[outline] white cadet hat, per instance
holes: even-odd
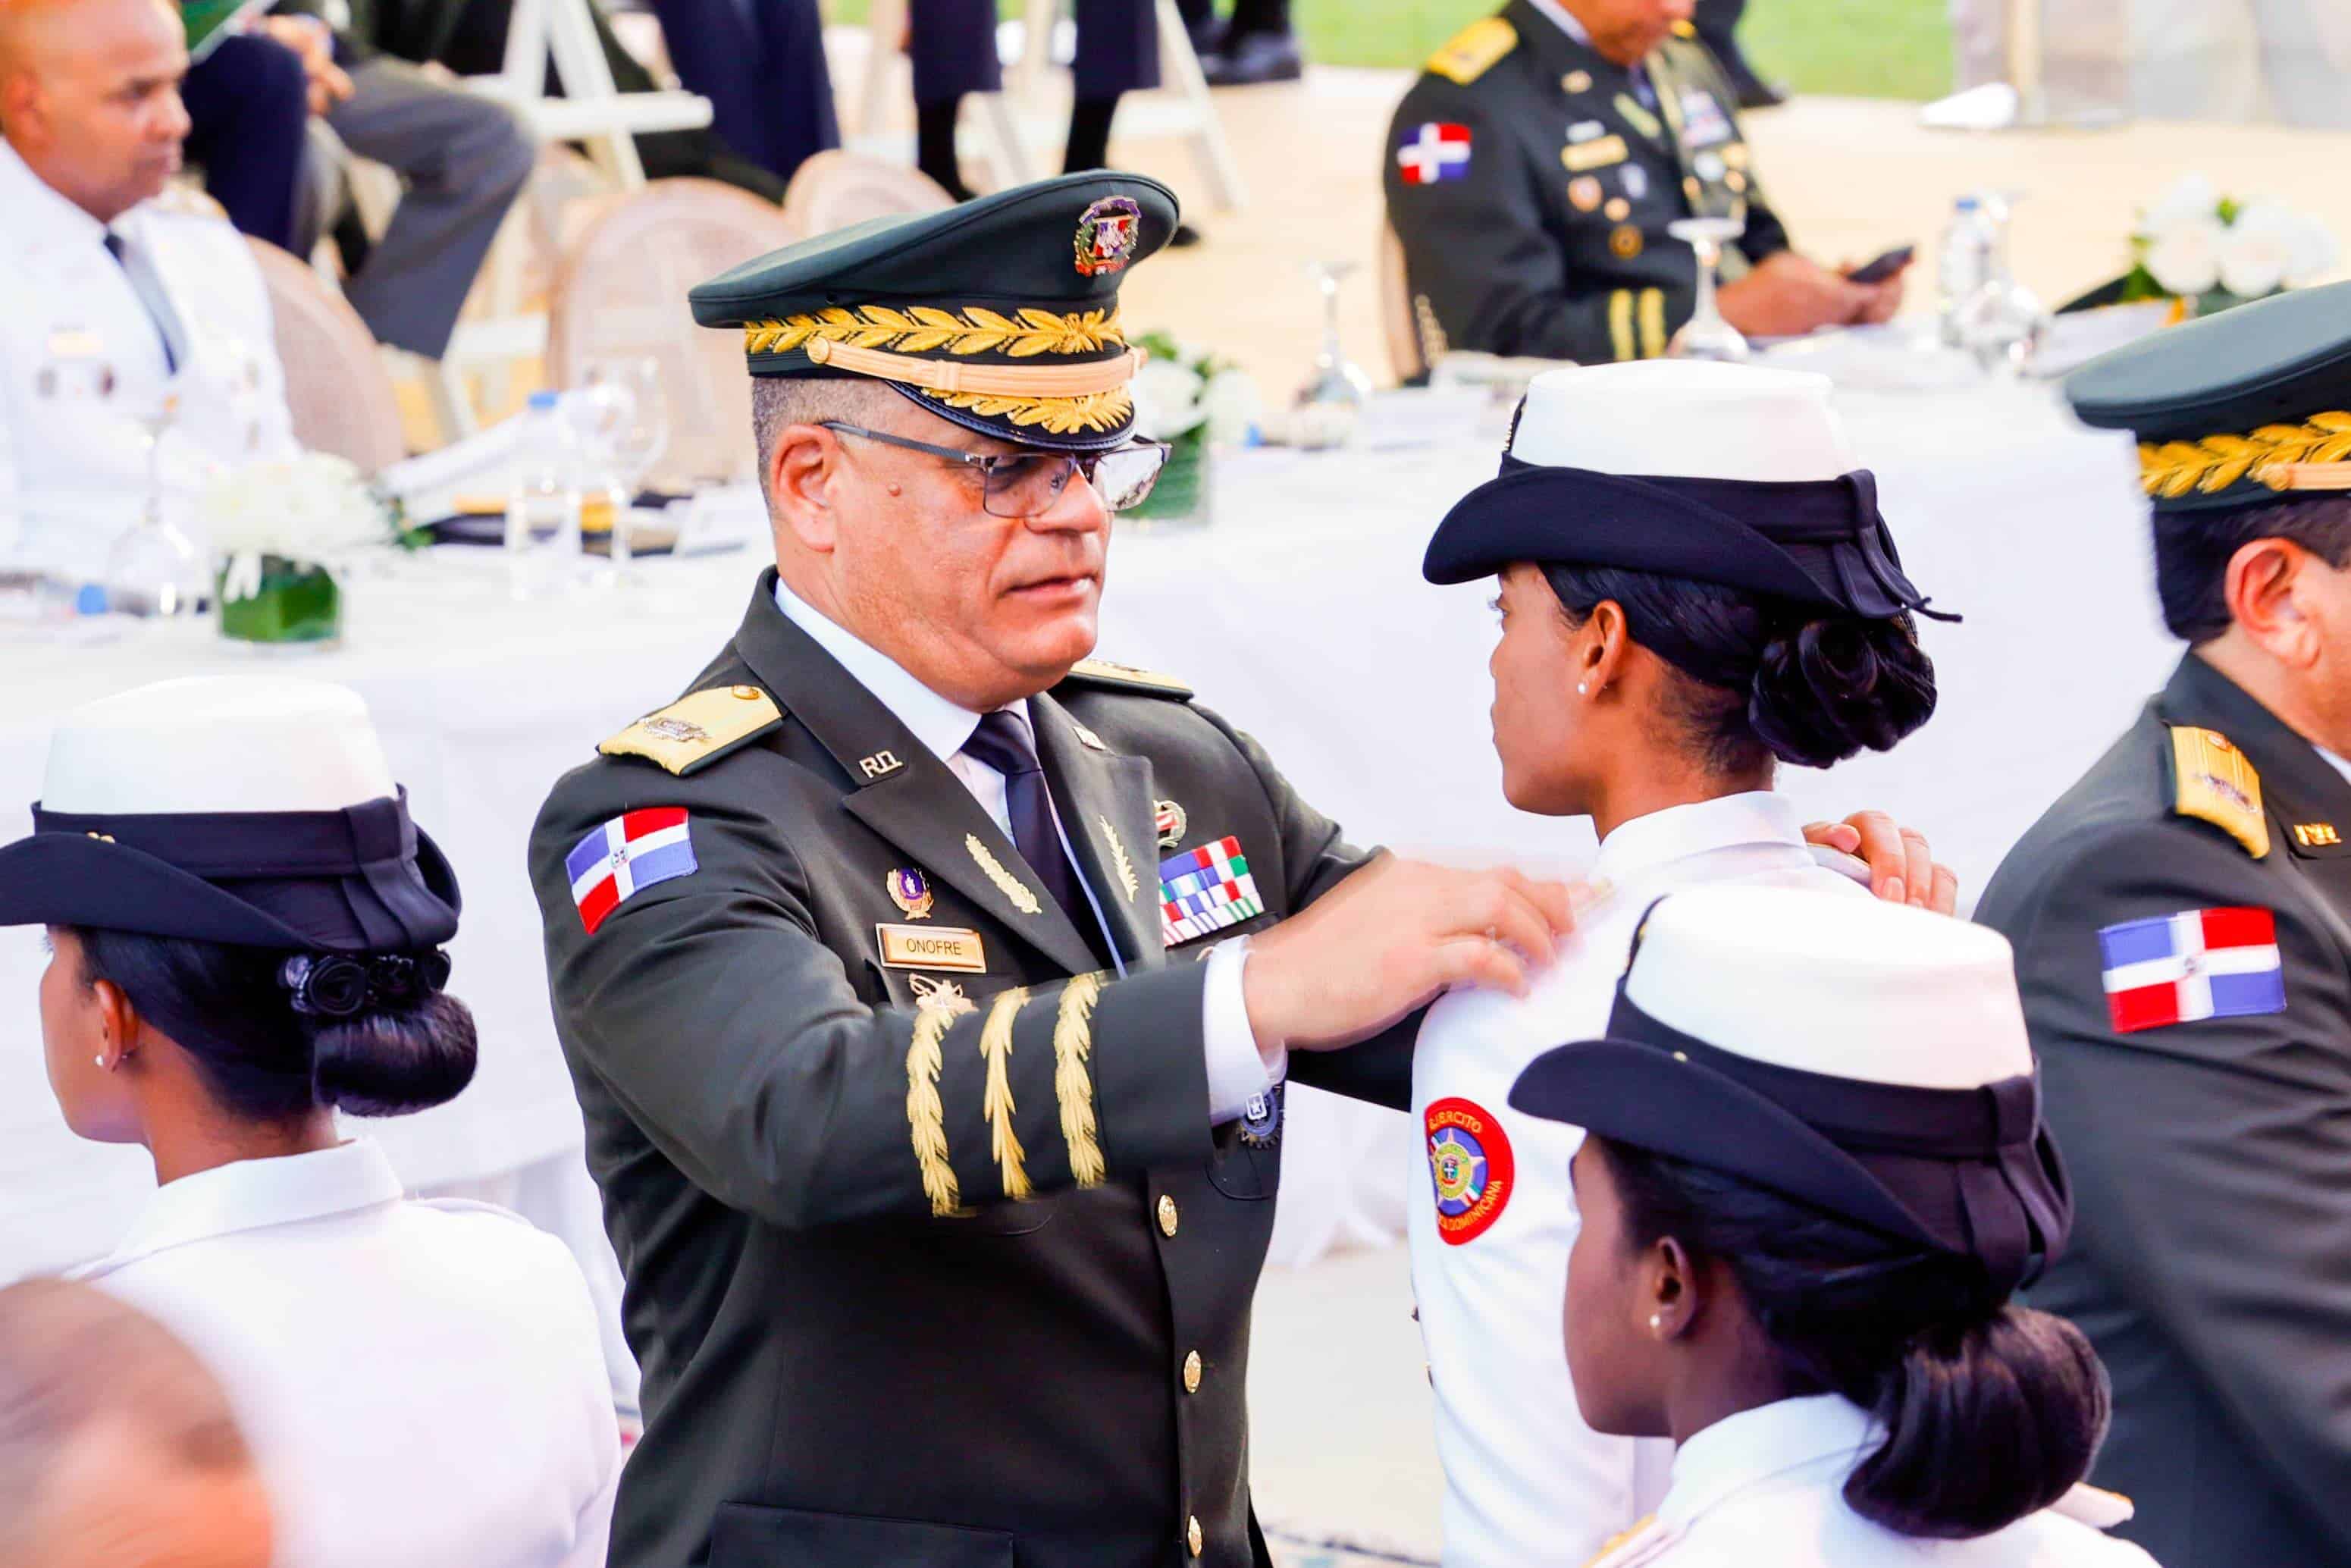
[[[1548,371],[1533,379],[1514,421],[1498,476],[1466,495],[1437,527],[1424,557],[1424,577],[1441,585],[1491,576],[1515,563],[1616,568],[1714,583],[1825,616],[1890,620],[1916,611],[1943,620],[1903,572],[1869,470],[1855,467],[1822,375],[1681,360]],[[1667,628],[1635,625],[1635,636],[1672,658],[1677,650]]]
[[[2040,1122],[2038,1083],[2007,940],[1984,926],[1871,899],[1789,889],[1729,886],[1694,889],[1660,899],[1645,915],[1604,1037],[1548,1051],[1520,1074],[1510,1096],[1513,1107],[1639,1148],[1715,1168],[1931,1250],[1976,1256],[2002,1294],[2035,1278],[2070,1230],[2071,1197],[2056,1148]]]
[[[67,713],[55,728],[32,836],[0,849],[0,925],[57,924],[297,951],[396,953],[427,950],[455,934],[459,899],[455,875],[435,845],[413,824],[360,696],[340,685],[277,675],[166,680],[90,703]]]

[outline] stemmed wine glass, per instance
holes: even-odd
[[[609,559],[613,578],[623,576],[631,559],[627,514],[643,481],[667,450],[671,434],[669,412],[657,359],[650,355],[601,357],[584,369],[588,425],[582,432],[608,478],[612,494]]]
[[[146,457],[145,494],[141,519],[122,532],[111,544],[105,577],[110,608],[162,620],[195,615],[209,602],[210,588],[204,560],[186,533],[164,514],[161,465],[162,437],[179,415],[178,395],[166,392],[152,402],[123,411],[141,432]]]
[[[1719,312],[1717,272],[1724,246],[1744,235],[1744,217],[1694,216],[1669,222],[1667,232],[1692,246],[1697,264],[1695,308],[1691,318],[1674,337],[1667,350],[1667,356],[1734,363],[1748,361],[1751,350],[1746,338]]]
[[[1296,397],[1300,445],[1312,448],[1344,444],[1372,395],[1373,383],[1366,371],[1345,354],[1340,333],[1338,300],[1340,281],[1358,269],[1354,262],[1322,260],[1310,263],[1306,270],[1323,296],[1325,335],[1311,377]]]

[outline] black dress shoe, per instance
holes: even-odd
[[[1211,87],[1228,87],[1298,80],[1302,77],[1303,57],[1295,36],[1289,33],[1259,33],[1243,34],[1227,40],[1222,51],[1201,61],[1206,79]]]

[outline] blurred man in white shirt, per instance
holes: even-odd
[[[0,0],[0,284],[12,306],[0,319],[0,560],[88,580],[102,572],[112,540],[139,519],[150,482],[149,431],[163,424],[152,468],[169,516],[185,525],[193,496],[218,472],[256,459],[291,455],[294,444],[263,279],[243,239],[224,221],[162,210],[154,200],[178,168],[188,120],[178,93],[187,61],[180,16],[164,0]]]

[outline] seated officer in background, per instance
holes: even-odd
[[[2167,1562],[2311,1568],[2351,1561],[2351,284],[2299,292],[2159,333],[2081,367],[2065,385],[2077,414],[2092,424],[2137,432],[2153,511],[2157,580],[2166,622],[2189,650],[2135,726],[2017,844],[1989,884],[1977,914],[2013,943],[2050,1122],[2071,1166],[2078,1204],[2073,1248],[2035,1293],[2035,1304],[2079,1322],[2115,1379],[2116,1427],[2095,1479],[2138,1499],[2139,1519],[2122,1531]]]
[[[0,0],[0,280],[11,308],[0,317],[0,561],[88,578],[103,570],[112,540],[136,517],[149,482],[149,428],[170,407],[154,463],[170,510],[180,510],[218,468],[295,452],[266,290],[247,244],[225,221],[167,210],[154,200],[178,168],[190,123],[178,92],[188,61],[181,16],[163,0]]]
[[[1384,176],[1389,222],[1404,246],[1409,289],[1426,361],[1448,349],[1593,362],[1657,356],[1694,308],[1695,253],[1667,228],[1680,217],[1744,215],[1745,235],[1724,250],[1719,310],[1750,336],[1795,335],[1824,326],[1888,320],[1901,303],[1901,277],[1863,285],[1798,256],[1761,187],[1733,109],[1738,96],[1690,26],[1690,0],[1511,0],[1499,15],[1473,23],[1432,57],[1394,116]]]

